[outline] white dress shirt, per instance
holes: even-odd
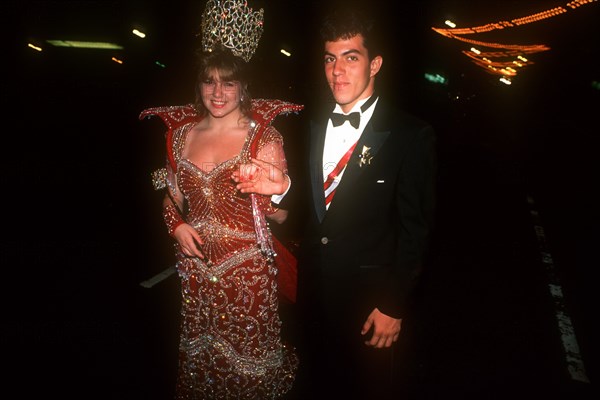
[[[352,126],[349,121],[345,121],[341,126],[334,127],[330,118],[328,121],[324,145],[323,158],[323,176],[325,181],[328,175],[335,167],[339,161],[344,155],[359,139],[365,127],[369,121],[375,108],[378,99],[366,110],[362,112],[361,107],[369,98],[359,101],[349,112],[360,112],[360,124],[357,130]],[[348,114],[341,111],[341,106],[337,103],[333,112]],[[339,183],[346,168],[337,175],[336,181]]]

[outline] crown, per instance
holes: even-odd
[[[255,52],[263,32],[264,11],[262,8],[255,12],[247,6],[247,1],[241,0],[209,0],[206,4],[202,17],[202,22],[201,27],[202,33],[202,47],[204,51],[212,52],[219,44],[231,50],[234,55],[242,58],[247,62],[251,59]]]

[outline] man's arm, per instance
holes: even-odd
[[[398,185],[396,196],[396,207],[400,216],[401,226],[398,227],[396,264],[392,275],[381,289],[380,302],[376,305],[383,314],[396,318],[401,318],[406,312],[408,300],[418,283],[429,247],[434,223],[435,199],[437,172],[436,141],[433,129],[429,126],[425,126],[417,135],[411,146],[407,151],[400,177],[402,184]]]

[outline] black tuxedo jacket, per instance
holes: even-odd
[[[388,107],[385,99],[380,97],[370,121],[363,132],[348,164],[328,211],[325,207],[322,165],[324,142],[329,112],[311,120],[308,153],[307,177],[303,181],[306,187],[291,186],[293,191],[307,194],[306,204],[307,210],[305,229],[302,235],[298,257],[298,305],[322,311],[325,319],[332,315],[339,315],[341,310],[354,315],[361,324],[372,309],[376,307],[383,313],[396,318],[403,317],[407,300],[418,279],[428,247],[434,219],[436,167],[435,134],[431,126],[418,118]],[[365,154],[371,161],[361,165],[359,156],[363,153],[363,148],[368,148]]]

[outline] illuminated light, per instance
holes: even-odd
[[[479,53],[481,57],[496,58],[507,58],[518,57],[523,52],[519,51],[513,50],[510,50],[506,51],[497,51],[489,52],[491,51]],[[467,54],[467,52],[464,53]]]
[[[146,34],[142,32],[137,29],[133,29],[132,32],[135,35],[141,38],[145,38]]]
[[[32,43],[28,43],[28,47],[29,47],[37,51],[41,52],[42,50],[42,48],[38,46],[33,45]]]
[[[504,68],[503,68],[499,70],[500,72],[501,73],[506,76],[516,76],[516,71],[510,71]]]
[[[446,79],[442,76],[438,74],[433,74],[425,73],[424,75],[425,79],[431,82],[436,83],[445,84],[447,83]]]
[[[155,64],[162,68],[166,68],[166,66],[158,61],[155,61]]]
[[[478,41],[464,38],[458,36],[452,33],[448,32],[450,30],[442,30],[438,28],[431,28],[435,31],[448,37],[461,41],[472,44],[478,45],[482,47],[502,48],[505,49],[521,51],[532,53],[533,52],[537,52],[549,50],[550,48],[545,45],[514,45],[495,43]]]
[[[592,81],[591,86],[595,89],[600,90],[600,82],[598,81]]]
[[[112,57],[111,60],[117,63],[122,64],[123,64],[123,61],[119,59],[115,58],[117,57]]]
[[[92,42],[82,41],[60,40],[47,40],[48,43],[54,46],[59,47],[84,48],[99,49],[107,49],[120,50],[124,48],[117,44],[106,42]]]
[[[472,47],[470,52],[462,51],[462,53],[470,57],[474,63],[482,67],[490,67],[483,60],[490,64],[490,59],[507,58],[512,58],[516,57],[525,63],[532,64],[522,55],[536,53],[551,50],[548,46],[541,44],[526,45],[497,43],[480,41],[469,39],[461,36],[506,29],[537,22],[558,16],[582,6],[597,2],[599,0],[572,0],[567,3],[565,7],[558,6],[539,12],[519,18],[513,19],[509,21],[501,21],[489,23],[483,25],[465,28],[456,28],[446,22],[452,28],[440,28],[432,27],[431,29],[440,34],[449,38],[458,40],[479,47],[499,49],[503,49],[505,51],[499,51],[480,53],[479,49]],[[502,74],[507,71],[516,74],[515,70],[505,69],[511,62],[498,61],[494,61],[493,65],[500,68],[504,68],[504,70],[495,73]],[[522,67],[525,65],[513,60],[512,65]],[[486,68],[487,71],[497,71],[497,68]],[[481,55],[481,59],[477,58],[474,54]]]
[[[284,49],[281,49],[280,52],[286,56],[288,57],[292,56],[290,55],[292,54]]]
[[[580,6],[593,2],[598,1],[596,0],[575,0],[577,1],[572,1],[567,4],[567,7],[574,9]]]
[[[569,11],[561,7],[557,7],[552,9],[535,14],[521,18],[511,21],[517,25],[522,25],[531,23],[535,22],[561,14]]]
[[[470,58],[472,62],[481,67],[485,68],[487,72],[494,74],[501,74],[515,76],[518,72],[512,68],[514,62],[509,59],[505,61],[497,59],[501,57],[496,57],[495,61],[482,57],[481,58],[469,51],[463,51],[463,54]],[[502,71],[503,68],[506,71]]]
[[[568,11],[562,7],[556,7],[551,9],[527,16],[509,21],[501,21],[474,27],[454,29],[431,28],[444,35],[460,35],[487,32],[498,29],[503,29],[517,26],[535,22],[562,14]],[[585,2],[576,2],[580,5],[589,4],[598,0],[590,0]],[[570,5],[566,4],[571,8],[577,8]]]
[[[507,85],[511,85],[512,83],[509,78],[502,77],[498,79],[500,80],[499,81]]]
[[[444,22],[446,25],[452,27],[450,28],[455,28],[456,26],[457,25],[453,22],[449,20],[445,20],[445,22]]]

